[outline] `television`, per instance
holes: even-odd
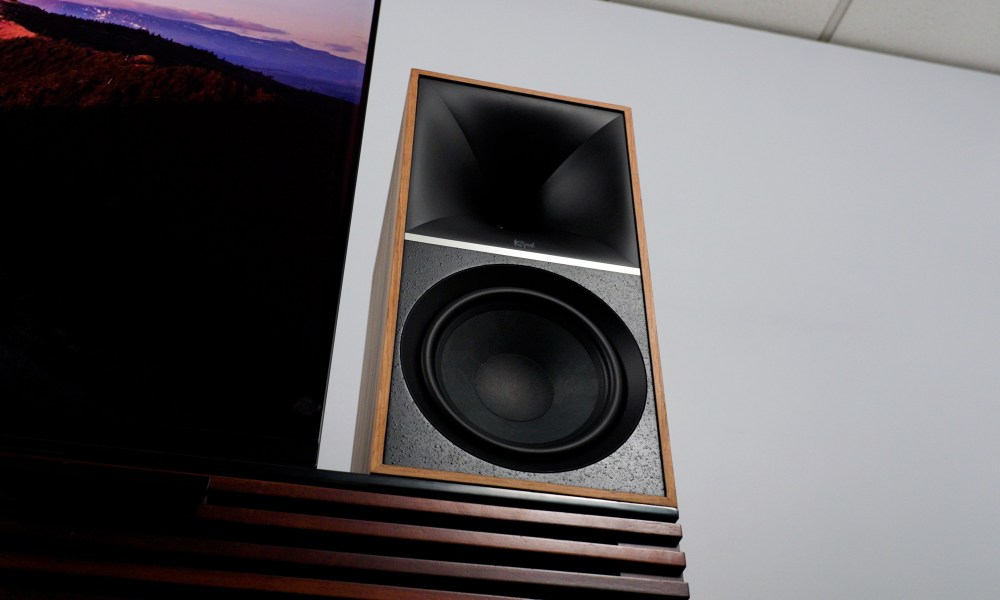
[[[0,0],[0,122],[4,151],[0,157],[0,435],[5,446],[48,444],[309,467],[316,464],[331,352],[347,243],[379,0],[141,0]]]

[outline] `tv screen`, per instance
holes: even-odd
[[[302,466],[315,465],[353,196],[378,0],[79,0],[0,0],[0,315],[0,432],[7,444],[38,441]]]

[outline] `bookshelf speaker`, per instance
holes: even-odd
[[[359,471],[676,506],[629,108],[422,71],[412,72],[374,276],[353,469]]]

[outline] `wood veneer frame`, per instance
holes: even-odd
[[[412,69],[409,81],[403,118],[374,272],[362,378],[361,391],[352,467],[353,471],[502,487],[673,507],[677,507],[654,310],[631,113],[630,107],[554,94],[417,69]],[[621,112],[624,116],[646,320],[657,426],[665,492],[664,496],[641,494],[558,484],[384,464],[384,450],[402,264],[402,259],[418,86],[422,77],[436,79]]]

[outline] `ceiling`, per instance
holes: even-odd
[[[1000,74],[1000,0],[608,0],[614,2],[815,40],[821,42],[875,51],[927,61]]]

